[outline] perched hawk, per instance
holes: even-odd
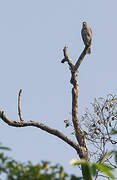
[[[89,46],[88,50],[87,51],[88,54],[92,53],[91,52],[90,45],[91,47],[92,35],[92,30],[91,29],[86,22],[83,22],[81,33],[83,41],[85,45],[85,46]]]

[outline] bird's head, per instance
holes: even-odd
[[[87,22],[83,22],[83,28],[86,28],[87,26]]]

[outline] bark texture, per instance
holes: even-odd
[[[79,153],[79,157],[87,160],[88,162],[90,158],[89,157],[84,134],[81,129],[78,116],[78,97],[79,93],[78,84],[78,70],[80,66],[80,65],[84,58],[87,53],[88,46],[86,46],[78,59],[75,65],[74,66],[70,57],[69,58],[67,51],[67,47],[65,46],[63,50],[64,54],[64,58],[61,62],[61,63],[68,62],[69,68],[71,72],[71,78],[70,82],[73,86],[72,91],[72,122],[74,127],[75,133],[75,134],[77,141],[78,144],[82,150]]]

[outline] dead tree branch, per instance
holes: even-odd
[[[55,129],[48,127],[50,126],[45,125],[42,123],[31,121],[19,121],[21,122],[17,121],[11,120],[8,118],[6,116],[4,112],[0,110],[0,118],[6,123],[10,126],[17,127],[22,127],[33,126],[41,129],[47,132],[56,136],[68,144],[76,150],[78,154],[81,150],[82,152],[82,149],[74,142],[61,132]]]
[[[61,62],[61,63],[68,62],[69,68],[71,72],[71,78],[70,82],[73,86],[72,91],[72,121],[74,128],[75,132],[75,136],[77,140],[78,144],[80,147],[81,149],[82,147],[82,152],[79,152],[79,156],[82,160],[82,158],[88,161],[90,160],[89,154],[86,144],[85,140],[86,138],[82,130],[79,122],[78,113],[78,96],[79,92],[78,85],[78,78],[77,80],[78,72],[78,68],[79,70],[80,65],[84,58],[87,53],[87,51],[89,47],[87,46],[86,45],[83,51],[77,61],[75,65],[72,64],[72,62],[71,57],[70,59],[67,53],[67,47],[65,46],[63,50],[64,55],[64,59]],[[82,172],[84,178],[85,173],[85,169],[82,165],[81,168],[82,166]]]
[[[64,59],[61,62],[61,63],[68,62],[69,68],[71,72],[71,78],[70,82],[73,86],[72,91],[72,121],[74,126],[75,134],[77,140],[79,145],[83,148],[84,152],[84,153],[83,157],[79,154],[80,158],[84,158],[87,160],[89,160],[88,151],[86,146],[84,133],[82,132],[79,121],[78,116],[78,92],[79,94],[78,85],[78,80],[77,78],[78,74],[78,70],[80,66],[81,62],[82,62],[87,52],[88,47],[86,45],[83,51],[77,61],[75,65],[72,64],[72,62],[71,58],[69,58],[67,51],[67,47],[65,46],[63,50],[64,55]]]
[[[21,110],[21,99],[22,89],[20,89],[18,97],[18,114],[21,122],[22,121],[23,121]]]
[[[84,58],[87,52],[87,49],[90,47],[86,46],[85,47],[83,51],[77,61],[74,67],[74,72],[77,71],[80,66],[80,65]]]
[[[67,47],[65,46],[63,50],[64,58],[61,62],[61,63],[68,62],[69,68],[72,72],[73,71],[74,65],[72,64],[72,60],[71,59],[68,55],[67,51]]]
[[[21,110],[21,96],[22,90],[19,91],[18,102],[18,113],[20,120],[21,121],[17,121],[11,120],[8,118],[6,116],[4,112],[5,111],[0,110],[0,118],[6,123],[11,126],[16,127],[22,127],[33,126],[39,128],[44,131],[49,132],[47,133],[52,134],[62,140],[68,144],[76,150],[80,158],[88,161],[90,160],[88,150],[86,145],[84,132],[82,130],[79,122],[78,113],[78,94],[79,96],[78,81],[77,77],[78,75],[78,70],[82,61],[87,53],[87,49],[88,51],[90,44],[89,46],[85,45],[85,47],[78,59],[74,66],[72,60],[68,55],[67,51],[67,47],[65,46],[63,50],[64,58],[61,62],[62,63],[68,62],[69,68],[71,72],[71,78],[70,82],[73,86],[72,91],[72,122],[74,127],[76,140],[77,140],[77,143],[74,142],[61,132],[55,129],[53,129],[44,124],[38,122],[32,121],[27,121],[23,120]],[[82,166],[82,173],[84,176],[85,170]]]
[[[64,59],[61,62],[61,63],[68,62],[69,68],[71,71],[71,81],[70,81],[73,86],[72,91],[72,121],[74,126],[76,138],[78,142],[78,144],[74,142],[61,132],[55,129],[53,129],[41,123],[32,121],[27,121],[23,120],[22,116],[21,107],[21,96],[22,90],[19,91],[18,100],[18,113],[20,120],[20,122],[18,121],[11,120],[8,118],[6,116],[4,112],[5,111],[0,110],[0,118],[6,123],[11,126],[16,127],[22,127],[33,126],[41,129],[47,132],[56,136],[61,139],[75,149],[79,155],[80,158],[84,158],[88,160],[89,160],[88,153],[85,141],[85,138],[81,129],[80,126],[78,119],[78,82],[77,77],[78,73],[78,69],[83,59],[86,54],[88,47],[85,47],[74,67],[71,59],[68,55],[67,51],[67,47],[65,46],[63,50],[64,55]]]

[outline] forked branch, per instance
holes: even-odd
[[[20,120],[21,121],[17,121],[9,119],[5,114],[4,111],[0,110],[0,118],[6,123],[11,126],[16,127],[22,127],[33,126],[41,129],[42,130],[54,135],[68,144],[76,150],[79,155],[80,158],[84,158],[87,160],[89,160],[88,153],[85,141],[85,138],[81,129],[80,126],[78,118],[78,82],[77,77],[78,73],[78,69],[83,59],[86,54],[88,47],[85,47],[78,60],[74,66],[71,59],[68,55],[67,51],[67,47],[65,46],[63,50],[64,56],[64,58],[61,62],[61,63],[68,62],[69,68],[71,71],[71,81],[70,81],[73,86],[72,91],[72,120],[74,127],[75,131],[75,135],[78,143],[76,143],[70,139],[64,134],[58,130],[56,129],[54,129],[42,123],[33,121],[27,121],[23,120],[22,116],[21,107],[21,96],[22,90],[19,91],[18,100],[18,113]]]
[[[80,158],[83,158],[89,161],[89,159],[87,147],[85,141],[85,137],[80,126],[78,115],[78,96],[79,92],[78,85],[78,77],[77,79],[78,74],[78,70],[80,66],[80,65],[84,58],[87,53],[87,51],[89,47],[87,46],[86,45],[83,51],[79,57],[76,63],[75,64],[74,66],[70,57],[69,59],[69,57],[67,51],[67,47],[65,46],[63,50],[64,56],[64,58],[61,62],[61,63],[68,62],[69,68],[71,72],[71,78],[70,82],[73,86],[72,91],[72,122],[74,127],[75,133],[76,138],[78,143],[83,149],[83,157],[80,156],[80,154],[79,154]]]

